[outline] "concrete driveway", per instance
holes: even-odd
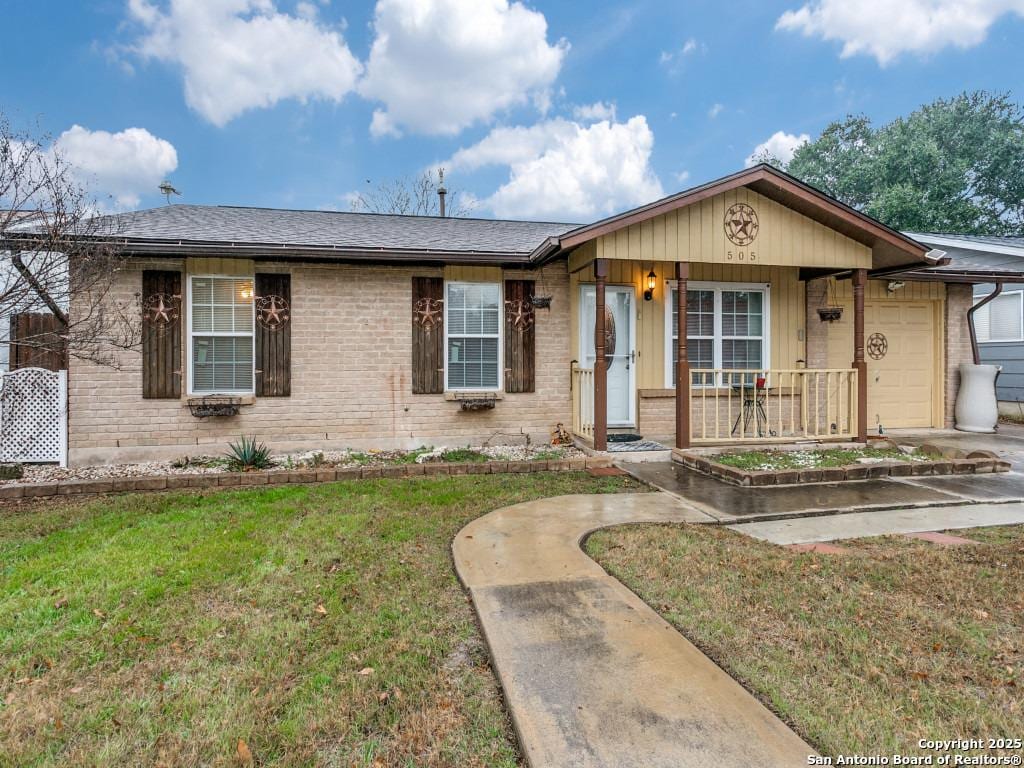
[[[540,500],[501,509],[473,521],[458,534],[452,547],[457,571],[471,595],[526,758],[533,768],[707,768],[790,767],[805,765],[814,750],[620,582],[608,575],[579,548],[582,538],[597,528],[629,522],[714,522],[709,516],[664,493],[571,496]]]

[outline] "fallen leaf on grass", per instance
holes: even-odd
[[[319,602],[315,609],[316,613],[323,615],[327,615],[327,610],[323,604]]]
[[[92,613],[96,617],[102,619],[106,618],[106,614],[102,611],[99,609],[93,609]]]
[[[57,600],[54,606],[57,610],[63,609],[63,608],[67,607],[68,603],[69,602],[67,598],[62,598]]]
[[[358,672],[358,675],[363,676],[369,676],[374,674],[375,672],[374,668],[370,667],[365,667]]]
[[[253,755],[249,747],[244,740],[238,739],[236,747],[236,753],[239,760],[242,765],[250,766],[254,764],[254,760]]]

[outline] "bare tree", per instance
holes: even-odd
[[[123,266],[123,255],[117,244],[118,217],[99,215],[95,204],[57,148],[50,146],[48,137],[34,138],[28,131],[15,131],[5,117],[0,113],[0,343],[9,343],[10,317],[22,312],[47,312],[57,317],[59,342],[67,355],[116,366],[116,350],[134,348],[142,338],[139,305],[111,300],[110,287]],[[55,343],[52,333],[17,339],[19,345],[50,351]]]
[[[441,215],[439,190],[443,187],[443,168],[436,171],[425,171],[417,176],[405,177],[384,181],[355,196],[351,204],[351,211],[358,212],[434,216]],[[465,217],[472,212],[473,206],[462,191],[447,189],[446,195],[445,215],[451,217]]]

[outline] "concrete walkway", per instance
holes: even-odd
[[[571,496],[540,500],[500,509],[470,523],[457,536],[452,548],[458,575],[469,589],[526,758],[533,768],[704,768],[793,767],[806,764],[812,749],[627,588],[607,574],[579,548],[583,536],[596,529],[627,522],[713,522],[712,518],[664,493]]]
[[[859,512],[836,516],[800,518],[736,524],[727,526],[732,530],[779,545],[829,541],[886,535],[925,532],[1024,523],[1024,503],[981,504],[898,510]]]

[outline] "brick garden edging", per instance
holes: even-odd
[[[999,459],[993,452],[979,451],[965,458],[940,459],[910,462],[886,461],[869,464],[856,464],[830,468],[767,470],[748,471],[717,462],[707,456],[674,448],[672,456],[673,460],[695,470],[732,484],[747,487],[755,487],[848,481],[894,477],[964,474],[977,474],[1010,471],[1010,462]]]
[[[190,474],[177,474],[61,481],[44,483],[0,485],[0,501],[75,495],[185,489],[319,483],[362,479],[481,474],[527,473],[550,471],[574,471],[608,468],[614,465],[610,457],[587,457],[545,461],[495,461],[468,463],[434,463],[340,469],[331,468]]]

